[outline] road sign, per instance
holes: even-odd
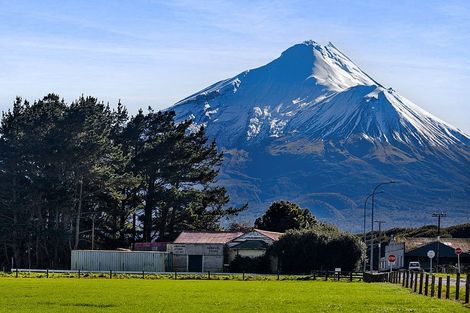
[[[460,275],[460,254],[462,253],[462,249],[459,247],[458,246],[455,250],[455,252],[458,258],[458,272]]]
[[[395,263],[396,259],[396,256],[392,254],[388,256],[388,262],[391,263]]]
[[[433,250],[429,250],[427,253],[427,255],[430,260],[430,273],[432,276],[432,260],[435,256],[435,252]]]

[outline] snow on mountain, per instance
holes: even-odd
[[[470,209],[470,137],[466,134],[429,113],[390,88],[386,88],[374,80],[331,43],[324,46],[311,40],[293,46],[282,53],[280,57],[261,67],[243,72],[236,76],[216,83],[178,102],[170,109],[175,110],[179,119],[192,118],[197,125],[206,125],[209,136],[215,138],[219,146],[226,150],[227,160],[222,172],[223,182],[234,191],[236,202],[250,201],[261,207],[271,200],[275,200],[275,196],[302,199],[301,194],[317,194],[310,200],[299,200],[313,209],[320,207],[337,218],[346,210],[343,206],[353,209],[352,203],[359,203],[370,187],[370,181],[361,181],[359,190],[344,190],[351,182],[341,171],[356,171],[359,178],[367,175],[381,181],[386,178],[403,179],[403,186],[422,184],[414,190],[440,190],[430,202],[432,206],[442,204],[442,200],[451,198],[459,208]],[[330,180],[329,187],[303,186],[308,180],[317,181],[308,175],[316,175],[311,169],[312,164]],[[260,172],[262,159],[275,161],[275,171]],[[291,175],[303,175],[305,181],[298,181]],[[419,180],[417,176],[428,177],[427,183]],[[406,197],[401,201],[408,206],[411,202]],[[324,192],[336,194],[325,199]],[[303,162],[309,160],[304,167],[296,168]],[[342,204],[338,204],[339,198],[348,200]],[[334,182],[335,177],[343,177],[341,181]],[[451,184],[447,180],[451,178],[457,180]],[[318,196],[318,190],[322,190],[322,196]],[[427,187],[431,181],[434,185]]]
[[[209,132],[222,143],[229,146],[238,141],[258,141],[268,137],[278,138],[290,134],[314,135],[322,138],[334,135],[349,136],[360,132],[369,137],[386,141],[394,140],[406,143],[416,142],[420,144],[443,146],[461,141],[468,143],[469,137],[458,130],[435,117],[391,89],[387,90],[371,78],[331,43],[325,46],[320,45],[310,40],[287,49],[278,59],[257,69],[246,71],[234,77],[217,83],[179,102],[172,108],[184,118],[194,118],[197,124],[210,125]]]

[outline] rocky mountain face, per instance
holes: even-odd
[[[240,219],[250,220],[261,214],[272,201],[283,199],[294,201],[309,209],[317,216],[351,230],[361,230],[362,226],[364,200],[377,183],[393,180],[395,184],[384,187],[376,202],[376,217],[387,222],[387,226],[408,226],[434,222],[430,214],[436,210],[448,211],[448,222],[470,221],[470,137],[461,131],[422,109],[390,88],[386,88],[374,80],[331,43],[325,46],[307,40],[284,51],[279,58],[265,65],[214,84],[180,101],[169,109],[176,111],[179,119],[192,118],[197,126],[204,125],[208,133],[225,152],[226,157],[219,182],[228,188],[234,204],[248,202],[250,208]]]

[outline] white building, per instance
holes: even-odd
[[[248,233],[236,232],[203,232],[183,231],[175,240],[175,241],[167,246],[171,256],[173,268],[174,271],[201,272],[223,272],[237,256],[254,258],[264,255],[271,244],[279,239],[282,233],[254,229]]]

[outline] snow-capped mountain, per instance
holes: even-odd
[[[400,220],[409,221],[410,216],[403,215],[403,210],[411,210],[424,218],[431,209],[448,209],[459,219],[470,219],[470,137],[424,110],[392,89],[384,87],[369,76],[331,43],[323,46],[313,41],[307,41],[285,50],[279,58],[265,65],[219,82],[178,102],[170,109],[175,110],[179,119],[192,118],[196,125],[205,125],[208,133],[226,151],[226,160],[221,173],[221,183],[227,186],[235,203],[249,202],[251,210],[245,218],[251,218],[264,210],[269,202],[281,198],[296,201],[312,210],[318,216],[331,219],[352,229],[359,224],[363,199],[369,194],[376,183],[396,179],[392,194],[383,195],[379,201],[384,210],[381,217],[395,224]],[[414,220],[414,224],[424,223],[424,220]]]

